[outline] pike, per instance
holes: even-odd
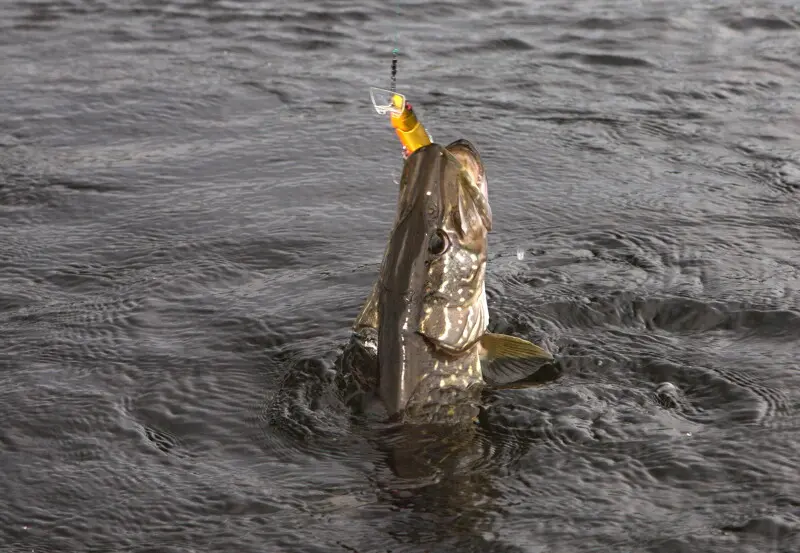
[[[505,359],[550,361],[554,358],[546,350],[522,338],[487,332],[489,316],[485,285],[487,254],[487,234],[493,228],[485,169],[477,150],[467,140],[457,140],[446,147],[430,141],[414,149],[406,159],[401,180],[396,217],[376,282],[353,325],[353,338],[371,358],[354,376],[363,401],[365,390],[382,402],[390,418],[413,419],[461,420],[465,414],[476,415],[480,391],[486,386],[485,367],[490,361]]]

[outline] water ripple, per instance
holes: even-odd
[[[0,86],[5,116],[0,124],[0,456],[0,542],[23,551],[429,551],[797,551],[797,452],[800,298],[797,126],[797,10],[792,2],[721,3],[597,2],[256,2],[19,0],[0,7]],[[387,86],[392,48],[400,49],[398,82],[436,139],[464,137],[476,142],[486,163],[494,218],[487,283],[492,329],[538,341],[557,354],[558,380],[534,387],[487,392],[481,424],[464,433],[425,435],[351,417],[330,385],[335,358],[378,270],[394,211],[400,164],[395,136],[368,104],[366,85]]]

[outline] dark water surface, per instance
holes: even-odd
[[[363,2],[7,0],[0,12],[0,552],[651,552],[800,552],[800,48],[800,10],[789,0],[666,2],[659,1],[399,2]],[[369,105],[368,86],[387,86],[395,34],[402,52],[398,80],[436,139],[446,142],[463,136],[475,142],[486,161],[494,220],[487,282],[493,327],[546,343],[563,359],[562,379],[543,387],[500,392],[491,397],[492,432],[480,435],[473,449],[416,477],[422,459],[380,449],[335,406],[298,389],[279,402],[275,396],[286,376],[328,371],[375,276],[392,220],[401,165],[396,137]],[[654,390],[665,381],[677,387],[672,401],[658,402]]]

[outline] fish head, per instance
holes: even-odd
[[[401,183],[397,217],[384,258],[379,279],[379,332],[378,343],[379,393],[390,415],[403,410],[422,381],[432,376],[438,381],[444,366],[468,369],[458,358],[475,354],[470,374],[480,380],[476,344],[486,330],[488,319],[484,282],[487,256],[487,235],[492,225],[484,167],[475,148],[467,140],[459,140],[446,147],[434,142],[417,150],[405,161]],[[467,378],[457,378],[459,383],[468,384]],[[445,371],[441,376],[455,377]]]

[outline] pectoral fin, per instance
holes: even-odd
[[[546,360],[553,360],[553,356],[541,347],[521,338],[501,334],[485,333],[480,340],[482,359],[490,361],[503,358],[522,359],[534,358]]]
[[[503,389],[534,386],[556,379],[545,370],[541,363],[554,360],[552,355],[541,347],[521,338],[506,335],[486,333],[480,340],[480,353],[483,361],[482,368],[483,377],[488,384],[496,389]]]

